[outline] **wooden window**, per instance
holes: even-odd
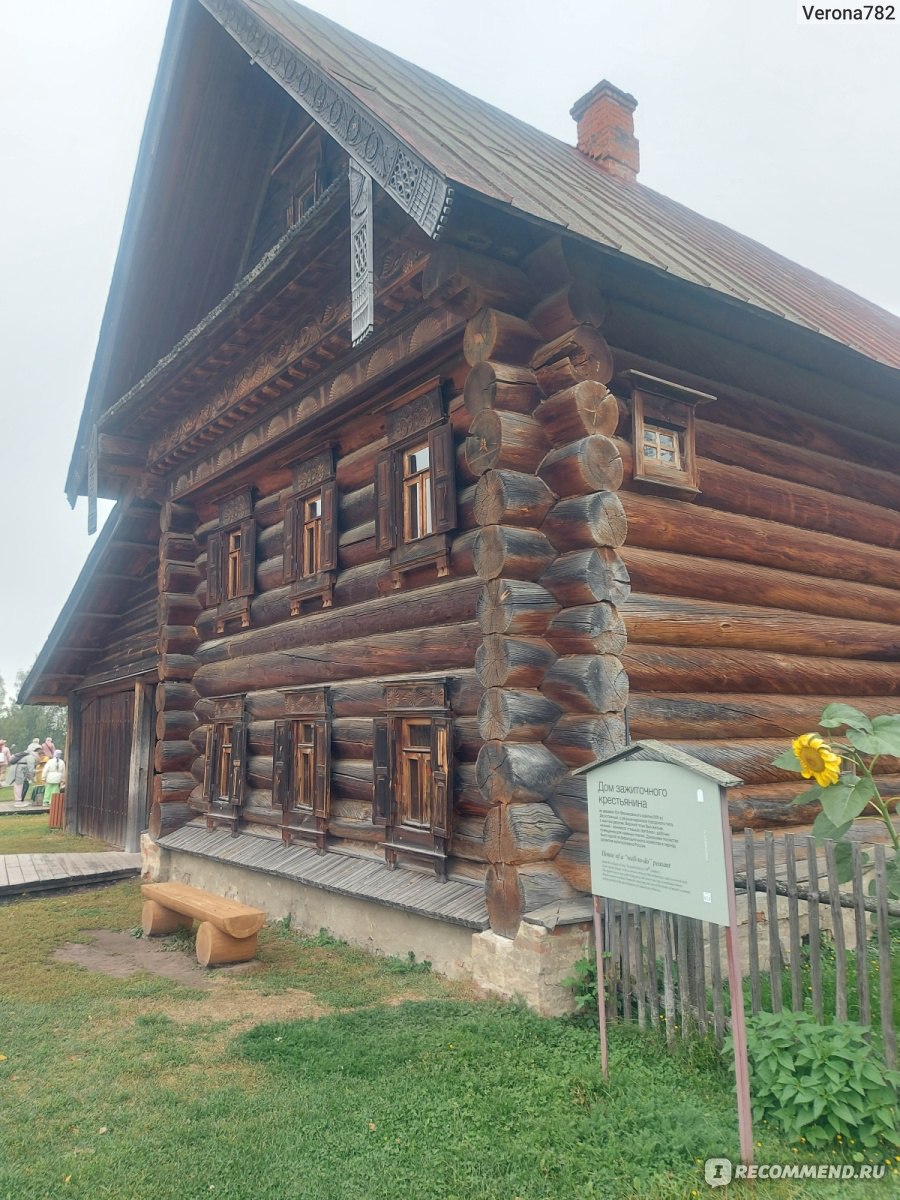
[[[248,488],[221,501],[219,506],[221,525],[210,534],[207,543],[207,605],[216,610],[216,632],[223,632],[229,619],[238,618],[242,627],[249,627],[250,599],[255,591],[255,577],[256,523],[252,515],[252,497]]]
[[[330,801],[330,711],[326,689],[317,688],[286,693],[285,706],[291,715],[275,722],[273,749],[273,806],[282,811],[282,835],[284,841],[305,840],[314,842],[321,852],[325,847]]]
[[[215,716],[207,731],[204,795],[209,827],[219,823],[231,824],[232,832],[237,833],[241,810],[245,802],[247,729],[243,697],[225,697],[214,700]]]
[[[395,865],[399,854],[431,861],[439,875],[444,875],[448,840],[451,829],[451,720],[445,706],[445,686],[443,682],[411,681],[407,684],[387,685],[386,694],[389,715],[375,719],[373,743],[373,822],[386,828],[384,846],[388,863]]]
[[[295,489],[287,498],[284,511],[284,581],[293,583],[291,598],[291,615],[299,615],[304,603],[317,597],[321,599],[322,607],[330,607],[338,553],[337,492],[334,477],[333,453],[330,448],[314,458],[294,468]]]
[[[679,499],[692,500],[699,492],[699,475],[696,456],[694,411],[699,404],[711,402],[715,397],[635,371],[625,371],[622,376],[632,387],[631,409],[634,462],[633,477],[635,487],[670,495]]]
[[[439,576],[447,573],[448,534],[456,525],[456,463],[452,428],[445,418],[440,389],[433,382],[413,400],[387,414],[386,423],[389,448],[377,457],[375,468],[376,517],[376,548],[382,552],[390,552],[395,572],[395,586],[400,586],[400,574],[428,562],[436,562]]]

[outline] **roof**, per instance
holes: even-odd
[[[588,774],[592,771],[624,761],[637,761],[661,763],[681,767],[706,777],[721,787],[740,786],[744,781],[737,777],[724,772],[697,758],[660,741],[648,739],[633,742],[603,759],[575,770],[574,775]]]
[[[447,180],[465,186],[479,194],[705,288],[709,288],[820,333],[883,363],[900,369],[900,318],[717,222],[703,216],[641,184],[619,180],[571,146],[486,103],[291,0],[203,0],[212,13],[227,26],[240,8],[252,14],[283,42],[268,38],[256,60],[278,78],[271,64],[288,46],[308,56]],[[245,19],[243,38],[252,37]]]

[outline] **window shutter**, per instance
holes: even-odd
[[[299,571],[297,556],[297,502],[292,497],[286,504],[284,512],[283,535],[283,582],[296,581]]]
[[[220,738],[219,727],[214,724],[207,727],[206,744],[206,757],[203,794],[205,803],[209,805],[218,798],[215,794],[217,776]]]
[[[313,815],[318,818],[327,818],[329,810],[330,788],[330,746],[329,725],[326,720],[317,720],[315,724],[315,750],[314,754],[315,772]]]
[[[234,723],[232,727],[232,774],[229,800],[236,808],[244,805],[246,782],[247,721],[242,719]]]
[[[243,596],[252,596],[255,591],[256,528],[255,519],[250,518],[241,522],[240,529],[241,538],[240,565],[240,583],[238,595]]]
[[[391,815],[391,788],[389,718],[375,718],[373,722],[373,766],[374,772],[373,823],[377,825],[388,825]]]
[[[448,422],[431,430],[429,434],[429,445],[431,465],[431,482],[435,533],[441,533],[454,529],[457,523],[456,500],[456,465],[452,427]]]
[[[280,808],[285,812],[290,806],[292,744],[291,731],[292,722],[284,720],[275,721],[273,748],[273,776],[272,799],[273,807]]]
[[[321,495],[322,508],[321,543],[321,571],[337,570],[338,552],[337,492],[336,484],[333,480],[323,484]]]
[[[395,457],[393,452],[387,451],[377,457],[375,470],[376,524],[376,551],[383,552],[391,550],[397,543],[395,491]]]
[[[209,535],[207,546],[207,606],[212,607],[218,606],[223,598],[223,591],[222,572],[224,549],[224,536],[222,532],[215,532]]]
[[[432,802],[432,832],[435,836],[450,837],[451,828],[452,794],[450,784],[452,764],[451,746],[452,724],[448,717],[434,716],[431,723],[431,762],[433,791]]]

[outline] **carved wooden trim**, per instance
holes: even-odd
[[[335,470],[333,446],[329,446],[319,453],[292,465],[292,491],[288,499],[292,499],[301,493],[314,488],[328,480],[334,478]]]
[[[415,435],[444,420],[444,404],[439,382],[436,378],[425,385],[428,390],[411,399],[405,398],[398,402],[397,406],[385,414],[385,424],[388,443],[392,445],[398,444]]]
[[[410,147],[403,143],[385,124],[364,108],[352,93],[327,75],[318,65],[274,30],[264,25],[235,0],[202,0],[204,6],[263,69],[297,100],[301,107],[341,145],[362,169],[378,182],[399,206],[432,238],[438,237],[447,218],[454,194],[446,181]]]
[[[318,687],[294,689],[284,691],[284,712],[286,718],[318,717],[326,717],[330,716],[328,687]]]
[[[351,322],[351,336],[353,345],[357,345],[373,332],[375,315],[373,247],[374,243],[374,227],[372,178],[351,159],[349,165],[350,192]]]
[[[401,331],[343,366],[341,372],[218,447],[209,454],[185,467],[167,480],[167,499],[177,499],[212,479],[231,471],[235,464],[264,445],[270,445],[282,438],[294,438],[320,425],[328,409],[374,383],[460,326],[463,320],[448,310],[430,313],[410,329]],[[166,470],[165,464],[157,463],[153,469],[159,472]]]
[[[253,515],[252,488],[243,488],[217,501],[220,524],[224,526],[239,522]]]
[[[446,680],[411,680],[392,684],[384,684],[385,709],[391,712],[402,710],[416,711],[438,709],[447,709]]]
[[[217,721],[239,720],[244,716],[245,697],[241,695],[226,696],[214,698],[213,702],[214,720]]]

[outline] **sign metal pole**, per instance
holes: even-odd
[[[603,958],[603,929],[601,900],[599,896],[593,895],[593,917],[596,951],[597,975],[597,994],[599,1029],[601,1050],[601,1064],[603,1076],[608,1079],[609,1075],[608,1064],[608,1045]]]
[[[742,1160],[748,1167],[753,1161],[753,1135],[743,989],[737,942],[738,932],[731,832],[728,816],[727,797],[720,792],[724,844],[726,852],[725,859],[729,922],[725,932],[729,988],[731,1000],[731,1022],[734,1053],[740,1148]]]

